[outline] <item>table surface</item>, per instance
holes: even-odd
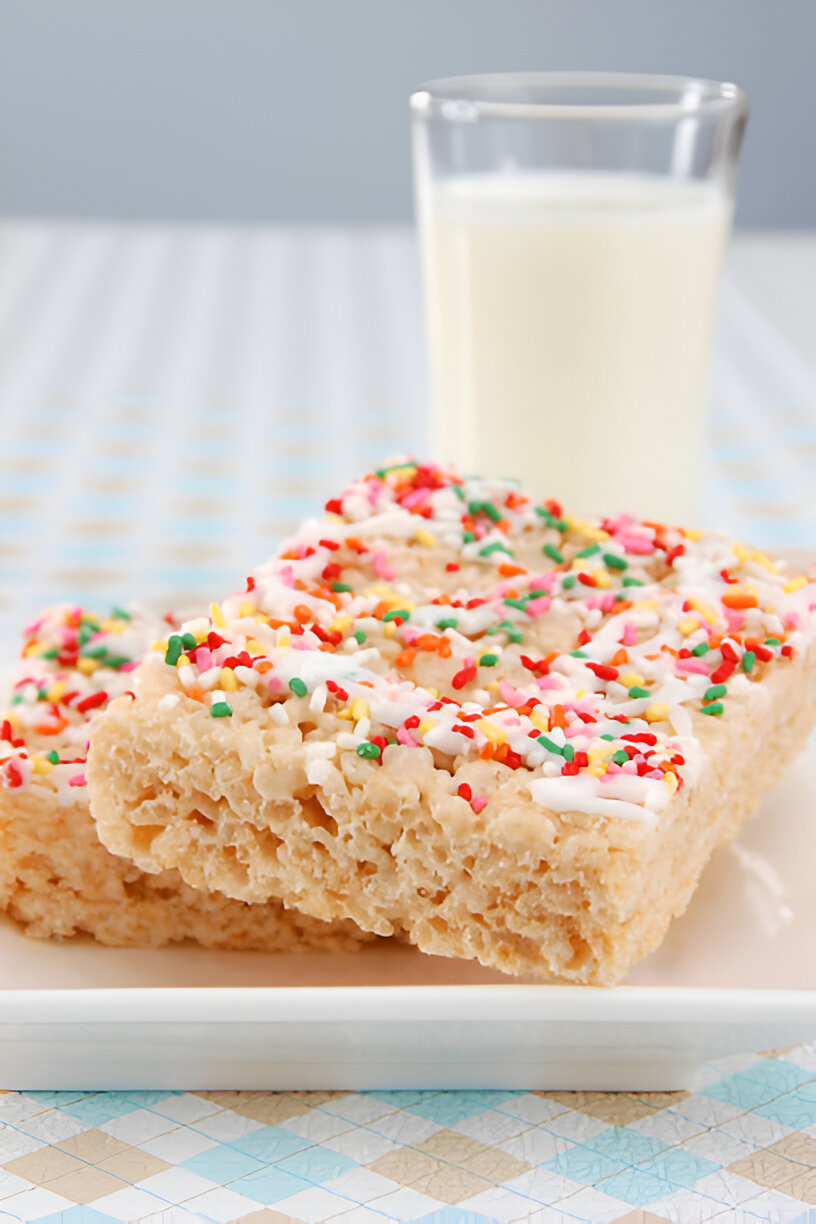
[[[401,451],[422,452],[425,442],[425,375],[415,246],[409,230],[118,227],[0,224],[0,514],[0,636],[8,659],[24,619],[49,602],[69,600],[93,606],[144,598],[178,606],[230,589],[300,518],[350,477]],[[95,1224],[107,1221],[335,1221],[382,1224],[384,1220],[467,1221],[805,1221],[816,1198],[816,1044],[743,1056],[706,1067],[697,1092],[668,1094],[514,1093],[7,1093],[0,1096],[0,1219]],[[765,548],[804,549],[816,545],[816,345],[816,235],[763,236],[735,239],[729,256],[713,365],[706,520]]]

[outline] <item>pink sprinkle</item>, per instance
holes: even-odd
[[[503,677],[499,682],[499,693],[502,700],[509,706],[518,707],[526,704],[526,697],[521,693],[508,681]]]
[[[203,646],[199,646],[194,657],[196,665],[202,673],[214,665],[211,650],[207,647]]]
[[[617,518],[607,523],[606,528],[612,535],[616,536],[634,524],[636,520],[631,514],[620,514]]]
[[[294,588],[295,580],[293,570],[291,565],[285,565],[287,566],[282,566],[277,576],[282,584],[283,585],[289,588]]]
[[[635,535],[631,533],[618,538],[618,541],[629,555],[640,555],[651,554],[654,550],[654,546],[653,539]]]
[[[637,644],[637,627],[634,621],[628,620],[624,623],[621,641],[624,646],[633,646]]]
[[[406,626],[403,631],[402,637],[405,645],[409,646],[415,642],[420,635],[418,630]]]
[[[539,677],[536,681],[537,685],[541,691],[554,690],[561,690],[564,686],[564,680],[556,674],[551,674],[544,677]]]
[[[527,602],[526,607],[526,611],[528,615],[536,616],[549,610],[552,603],[551,597],[547,596],[543,596]]]
[[[644,776],[650,779],[659,780],[663,781],[664,773],[660,770],[651,770],[644,775]]]
[[[269,690],[274,692],[279,691],[283,688],[283,683],[281,678],[276,675],[267,675],[267,685]]]
[[[403,727],[401,727],[397,730],[396,737],[398,743],[405,746],[415,747],[419,746],[417,740],[411,735],[410,731]]]
[[[68,785],[72,787],[80,787],[86,785],[86,778],[84,773],[80,773],[75,775],[74,775],[68,779]]]
[[[792,612],[785,615],[783,619],[783,623],[786,629],[795,630],[800,627],[801,619],[798,613]]]
[[[121,665],[118,670],[122,672],[129,672],[135,670],[139,665],[139,660],[127,662]]]
[[[293,636],[290,642],[291,646],[294,650],[305,651],[312,650],[313,648],[304,638],[303,636]]]
[[[403,496],[401,500],[402,505],[408,509],[413,509],[424,504],[429,498],[431,490],[424,487],[420,487]]]
[[[529,581],[530,589],[536,589],[543,588],[550,591],[555,583],[557,575],[557,571],[553,570],[539,575],[530,576]]]
[[[475,814],[478,814],[485,808],[489,801],[488,796],[474,796],[471,801],[471,806]]]
[[[680,672],[694,673],[708,675],[709,671],[708,665],[700,658],[693,657],[691,658],[681,658],[676,661],[676,670]]]
[[[386,580],[392,580],[396,578],[396,573],[387,563],[387,555],[385,549],[381,548],[374,552],[372,558],[373,567],[376,574]]]
[[[723,607],[723,611],[728,627],[730,633],[738,633],[742,629],[745,619],[744,615],[741,611],[733,609],[727,607]]]

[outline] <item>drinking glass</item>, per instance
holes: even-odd
[[[707,372],[723,253],[731,224],[739,153],[748,113],[746,96],[733,84],[665,76],[580,73],[521,73],[450,78],[423,85],[411,98],[415,180],[432,376],[432,432],[435,457],[473,473],[518,477],[536,495],[555,497],[576,514],[591,515],[629,509],[646,518],[677,523],[696,521],[704,439]]]

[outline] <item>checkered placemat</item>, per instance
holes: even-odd
[[[424,450],[425,388],[415,250],[408,231],[126,229],[5,224],[0,229],[0,636],[8,659],[22,623],[46,603],[66,599],[101,608],[138,598],[184,607],[228,589],[331,490],[395,452]],[[93,1224],[111,1221],[335,1221],[382,1224],[384,1220],[592,1222],[805,1221],[816,1198],[816,1045],[709,1065],[696,1094],[436,1093],[10,1093],[0,1096],[0,1219]],[[816,239],[742,240],[733,249],[715,358],[707,519],[763,547],[816,549],[816,364],[803,320],[816,316]]]

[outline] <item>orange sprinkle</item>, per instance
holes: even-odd
[[[36,733],[44,735],[55,735],[60,733],[63,729],[69,725],[67,719],[61,717],[52,724],[48,724],[44,723],[35,725],[34,729]]]
[[[255,664],[255,670],[260,674],[264,674],[274,668],[274,664],[269,660],[264,660]]]
[[[294,616],[297,621],[303,624],[306,623],[312,619],[312,613],[308,606],[303,604],[299,604],[294,607]]]
[[[499,574],[508,578],[528,572],[523,567],[508,563],[503,563],[498,568]]]
[[[437,650],[437,652],[440,658],[445,659],[450,658],[452,653],[450,641],[447,637],[441,636],[439,639],[439,644]]]
[[[414,641],[414,646],[421,651],[436,652],[440,639],[437,635],[431,634],[422,634]]]
[[[618,667],[629,663],[629,658],[627,650],[624,648],[619,648],[609,661],[609,666]]]
[[[495,750],[494,745],[489,740],[481,747],[479,754],[480,759],[485,761],[490,760],[493,758]]]
[[[412,666],[414,662],[417,653],[415,647],[409,647],[402,650],[395,658],[395,665],[400,668],[406,668]]]
[[[186,695],[196,701],[204,703],[205,697],[204,691],[198,685],[194,685],[186,690]]]
[[[724,606],[734,610],[742,610],[757,607],[758,603],[757,597],[753,593],[743,590],[726,591],[720,599]]]
[[[549,730],[552,731],[555,727],[566,728],[565,710],[561,704],[556,704],[550,712],[549,719]]]

